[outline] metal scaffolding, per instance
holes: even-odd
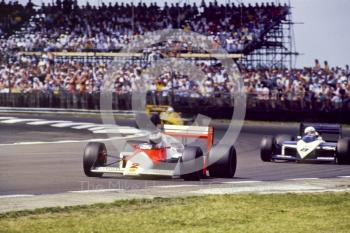
[[[246,51],[244,58],[239,61],[242,67],[249,68],[276,68],[280,69],[287,68],[295,68],[295,61],[298,54],[295,47],[294,32],[294,23],[292,19],[291,7],[289,4],[289,10],[287,15],[281,22],[277,24],[272,26],[259,42],[254,45],[254,47]]]

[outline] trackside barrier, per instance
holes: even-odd
[[[302,100],[288,100],[284,98],[269,97],[261,98],[254,94],[247,95],[247,104],[246,119],[253,120],[282,121],[308,121],[312,122],[316,121],[346,123],[350,123],[350,100],[345,99],[340,103],[333,103],[328,100],[322,102]],[[70,93],[66,92],[56,93],[33,92],[29,93],[0,93],[0,111],[25,111],[39,109],[42,111],[54,112],[60,109],[69,112],[79,111],[83,112],[89,110],[90,113],[94,111],[96,113],[100,112],[100,93]],[[229,119],[232,117],[234,101],[229,94],[215,93],[208,97],[203,96],[195,98],[183,92],[172,95],[168,93],[158,92],[148,92],[146,98],[147,104],[158,105],[172,105],[176,111],[192,116],[199,113],[214,118],[225,118]],[[129,92],[121,95],[113,94],[111,109],[128,114],[133,114],[131,102],[132,96]]]
[[[135,117],[135,116],[137,112],[133,111],[123,110],[109,110],[111,111],[105,110],[99,110],[79,109],[73,109],[53,108],[34,108],[14,107],[0,107],[0,113],[25,113],[50,114],[54,113],[61,114],[102,114],[100,113],[113,114],[127,116],[131,117]]]

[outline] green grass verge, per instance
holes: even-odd
[[[323,194],[308,194],[240,195],[231,195],[149,200],[118,201],[112,204],[102,204],[87,206],[60,208],[50,208],[31,211],[13,212],[0,215],[0,232],[114,232],[250,232],[309,232],[338,232],[350,232],[350,193],[325,193]]]

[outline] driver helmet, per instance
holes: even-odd
[[[173,107],[168,107],[167,110],[167,112],[171,113],[175,111],[174,110]]]
[[[312,136],[317,135],[316,129],[314,127],[310,126],[308,127],[306,127],[304,131],[305,135],[311,135]]]
[[[159,132],[154,132],[156,133],[151,133],[149,137],[149,139],[150,143],[154,144],[158,144],[162,142],[162,134]]]

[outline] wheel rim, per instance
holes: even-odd
[[[107,153],[106,149],[104,149],[99,153],[98,160],[98,161],[100,165],[104,165],[106,163],[107,157]]]

